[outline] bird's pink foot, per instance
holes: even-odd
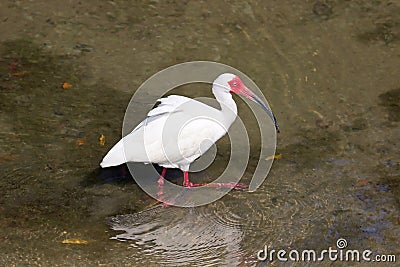
[[[184,185],[184,186],[189,188],[194,187],[201,187],[201,186],[213,188],[228,188],[238,190],[244,190],[248,189],[248,185],[247,185],[243,183],[202,183],[198,184],[189,182],[185,184]]]
[[[165,205],[165,202],[163,202],[163,195],[164,181],[164,177],[166,173],[166,168],[163,168],[162,172],[157,182],[158,184],[157,200],[164,203]]]
[[[197,186],[196,185],[196,184],[191,183],[193,182],[188,181],[184,181],[183,186],[189,188]]]
[[[158,184],[158,189],[157,196],[160,197],[163,195],[164,178],[162,177],[160,177],[157,182]]]
[[[163,207],[165,208],[170,206],[174,204],[173,202],[163,202]]]
[[[233,189],[238,190],[244,190],[248,189],[248,185],[243,183],[235,183],[235,185]]]
[[[243,183],[208,183],[210,184],[204,183],[197,184],[189,181],[188,173],[186,170],[184,173],[184,177],[183,186],[189,188],[194,187],[198,187],[202,186],[214,188],[228,188],[238,190],[243,190],[248,189],[248,185],[247,185]]]

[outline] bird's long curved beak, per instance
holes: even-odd
[[[256,95],[246,87],[245,86],[236,92],[236,93],[245,97],[260,105],[263,110],[267,113],[274,123],[275,128],[278,133],[280,132],[279,126],[275,116],[274,115],[271,109]]]

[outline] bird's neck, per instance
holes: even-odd
[[[216,99],[219,103],[221,108],[222,116],[224,117],[226,125],[227,123],[226,127],[229,127],[233,123],[237,116],[237,107],[235,102],[232,97],[232,96],[229,92],[217,90],[214,90],[214,86],[213,89],[213,93]]]

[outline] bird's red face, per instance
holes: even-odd
[[[259,97],[246,87],[238,76],[234,76],[234,78],[230,81],[228,83],[230,87],[230,93],[234,93],[242,96],[255,102],[261,106],[264,109],[274,122],[277,132],[279,132],[279,127],[275,117],[271,110]]]
[[[230,87],[230,92],[233,93],[244,96],[245,97],[251,99],[250,97],[253,93],[246,87],[238,76],[235,76],[232,80],[228,82],[228,83]]]

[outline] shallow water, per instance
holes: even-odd
[[[308,265],[303,262],[259,262],[256,253],[266,245],[274,249],[314,249],[318,251],[335,246],[337,239],[346,238],[349,249],[370,249],[374,254],[399,254],[399,186],[400,168],[399,129],[400,7],[396,1],[238,1],[227,3],[220,1],[145,2],[133,4],[129,1],[70,1],[60,10],[60,2],[4,1],[0,3],[0,29],[2,36],[0,51],[0,222],[0,266],[114,266],[125,265],[174,266],[223,266]],[[211,60],[231,65],[247,74],[264,92],[280,124],[281,132],[278,136],[277,151],[283,158],[274,162],[267,179],[255,193],[233,191],[218,201],[199,208],[161,207],[129,179],[102,179],[98,165],[105,153],[120,137],[125,109],[135,89],[151,75],[170,65],[191,60]],[[235,97],[252,141],[252,157],[242,181],[249,182],[257,160],[257,147],[260,142],[253,117],[243,101]],[[223,138],[218,144],[218,158],[214,165],[202,174],[194,175],[199,179],[216,175],[224,165],[229,149],[228,138]],[[193,97],[212,95],[206,86],[177,88],[175,92]],[[68,237],[89,241],[86,245],[62,244]],[[102,134],[107,138],[104,147],[98,141]],[[69,82],[73,87],[62,89],[63,82]],[[148,108],[154,103],[140,103]],[[118,176],[126,176],[120,169]]]

